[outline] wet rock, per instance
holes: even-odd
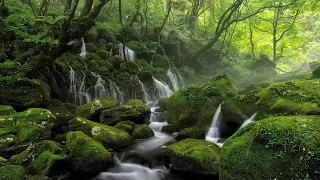
[[[136,125],[136,124],[130,121],[124,121],[117,123],[114,127],[124,131],[128,133],[129,134],[131,134]]]
[[[186,128],[179,132],[179,134],[174,138],[179,141],[180,141],[184,139],[190,138],[197,139],[205,139],[205,131],[204,133],[203,129],[196,127],[193,126],[191,127]]]
[[[148,125],[144,124],[142,125],[137,125],[134,129],[132,133],[132,136],[135,138],[139,139],[144,138],[148,138],[154,136],[154,132],[153,131]]]

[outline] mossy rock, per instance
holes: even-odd
[[[116,128],[102,124],[98,123],[82,118],[73,118],[73,119],[69,121],[69,126],[70,130],[77,131],[81,131],[85,133],[87,135],[98,141],[102,142],[105,147],[109,149],[110,148],[114,149],[117,148],[128,145],[129,144],[131,140],[131,136],[127,133],[126,132]]]
[[[218,146],[213,143],[203,140],[190,139],[186,139],[176,143],[168,146],[167,152],[169,159],[172,164],[171,168],[175,170],[190,172],[200,174],[215,175],[219,173],[220,156],[220,150]]]
[[[130,74],[137,75],[139,71],[139,67],[138,66],[135,62],[127,60],[127,64],[126,62],[122,62],[120,65],[120,70],[118,71],[123,72],[128,72],[128,66],[130,70]]]
[[[63,148],[61,148],[59,144],[55,142],[46,140],[32,146],[18,155],[15,155],[10,158],[10,161],[12,164],[25,166],[28,172],[33,175],[52,176],[56,175],[64,171],[66,167],[67,160],[67,156],[64,152]]]
[[[120,106],[109,109],[102,111],[101,115],[100,116],[100,122],[103,124],[109,125],[113,125],[118,123],[122,121],[131,121],[137,124],[145,124],[149,122],[151,112],[149,107],[144,104],[143,104],[141,100],[133,99],[135,100],[129,100],[127,104],[127,105]]]
[[[60,102],[59,100],[53,99],[51,102],[51,104],[47,109],[54,114],[57,120],[56,121],[56,127],[61,128],[59,127],[65,126],[69,123],[67,122],[74,117],[74,114],[68,109],[68,105],[64,105],[66,104]]]
[[[158,105],[159,107],[165,110],[167,110],[168,102],[168,98],[163,98],[159,100]]]
[[[103,60],[106,60],[110,58],[110,53],[107,51],[103,50],[99,50],[96,54]]]
[[[143,82],[148,83],[152,83],[153,81],[152,75],[151,72],[147,71],[140,71],[138,75],[139,80],[141,80]]]
[[[124,62],[126,62],[118,56],[113,56],[109,59],[108,60],[112,65],[114,69],[119,70],[120,70],[120,64]]]
[[[5,157],[10,156],[11,153],[15,154],[25,147],[29,142],[38,142],[49,138],[51,134],[51,129],[55,126],[56,117],[49,111],[45,109],[37,108],[31,108],[23,112],[16,113],[6,116],[0,116],[0,133],[1,137],[0,142],[0,154]]]
[[[82,132],[78,131],[74,132],[69,132],[67,135],[67,147],[70,151],[69,153],[68,160],[70,161],[72,170],[77,172],[90,173],[95,173],[103,171],[112,166],[113,162],[111,153],[107,151],[101,143],[91,138]]]
[[[23,110],[30,107],[44,107],[48,106],[51,100],[50,95],[50,89],[48,85],[38,80],[15,76],[0,76],[0,104],[6,104],[14,106],[15,108],[19,108]]]
[[[221,150],[220,179],[295,179],[319,179],[320,175],[319,169],[320,165],[320,122],[318,116],[279,116],[265,119],[251,123],[238,131],[232,136],[226,140]]]
[[[174,127],[173,126],[169,124],[170,125],[166,125],[162,127],[162,132],[169,133],[170,134],[174,132]]]
[[[7,105],[0,105],[0,116],[9,115],[10,115],[16,112],[12,107],[13,106]]]
[[[320,65],[319,67],[312,71],[313,77],[316,78],[320,78]]]
[[[90,71],[94,72],[98,72],[100,68],[100,67],[96,60],[90,60],[87,67]]]
[[[86,48],[87,52],[91,53],[95,53],[97,50],[96,46],[94,44],[90,43],[86,43]]]
[[[257,120],[272,116],[289,115],[320,115],[320,79],[314,79],[312,80],[297,80],[270,84],[268,87],[262,89],[250,91],[245,94],[240,95],[236,97],[222,105],[223,121],[224,124],[229,123],[236,123],[239,127],[245,119],[255,113],[257,113],[255,120]]]
[[[123,121],[118,123],[114,126],[114,127],[124,131],[128,133],[129,134],[131,134],[133,130],[136,125],[136,124],[130,121]]]
[[[75,116],[84,118],[92,120],[98,121],[100,114],[103,110],[115,107],[115,106],[117,103],[118,102],[114,99],[110,97],[101,97],[79,107],[80,108],[76,111]]]
[[[192,85],[188,87],[175,92],[173,95],[168,98],[168,122],[173,125],[176,130],[181,130],[188,127],[193,126],[197,126],[201,128],[206,129],[211,124],[212,118],[218,105],[224,101],[226,101],[238,94],[237,89],[231,77],[225,74],[221,74],[212,78],[210,82],[203,84],[200,83]]]
[[[8,160],[0,156],[0,167],[3,166],[5,166],[8,162]]]
[[[148,125],[144,124],[142,125],[137,125],[134,129],[131,135],[135,138],[140,139],[144,138],[148,138],[154,136],[154,132],[153,131]]]
[[[194,127],[190,127],[186,128],[179,132],[179,134],[174,138],[179,141],[180,141],[184,139],[190,138],[197,139],[205,139],[205,133],[203,129],[196,127],[192,126]]]
[[[6,165],[8,166],[4,166],[0,167],[0,180],[24,180],[26,176],[26,174],[25,170],[23,166],[11,165]]]

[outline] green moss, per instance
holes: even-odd
[[[99,50],[96,54],[103,60],[106,60],[110,58],[110,53],[107,51],[103,50]]]
[[[131,134],[133,130],[136,125],[136,124],[130,121],[123,121],[118,123],[114,126],[114,127],[124,131],[128,133],[129,134]]]
[[[201,174],[208,174],[213,175],[218,174],[219,170],[219,166],[220,158],[219,159],[220,150],[218,146],[210,142],[202,140],[186,139],[171,145],[167,149],[167,153],[172,164],[172,168],[178,170]]]
[[[91,119],[95,117],[93,116],[98,116],[99,118],[99,113],[103,110],[114,107],[116,105],[117,101],[114,99],[110,97],[101,97],[79,107],[75,114],[76,116],[81,117],[88,119]]]
[[[50,180],[52,179],[46,176],[36,175],[34,176],[29,176],[25,179],[28,180]]]
[[[62,103],[58,100],[55,99],[51,101],[51,104],[47,109],[55,115],[57,120],[55,126],[58,128],[62,128],[60,127],[65,126],[69,123],[67,122],[74,117],[74,114],[68,109],[68,105]]]
[[[20,166],[12,165],[8,165],[6,166],[0,167],[0,180],[24,180],[26,175],[24,167]]]
[[[95,53],[97,50],[96,46],[94,44],[90,43],[86,43],[86,48],[87,52],[91,53]]]
[[[203,129],[195,127],[188,127],[190,128],[186,128],[179,132],[178,136],[175,139],[179,141],[185,139],[189,138],[198,139],[205,139],[205,131],[204,133]]]
[[[3,166],[5,166],[7,164],[8,160],[0,156],[0,167]]]
[[[265,119],[252,123],[241,129],[228,139],[224,144],[222,148],[221,155],[220,178],[223,179],[318,179],[320,174],[319,170],[320,164],[320,146],[319,142],[320,136],[320,124],[319,117],[307,116],[282,116]]]
[[[0,105],[0,116],[9,115],[13,114],[14,112],[15,114],[15,110],[11,107],[13,106],[4,105]]]
[[[138,78],[143,82],[148,83],[149,81],[149,83],[153,81],[152,76],[152,74],[148,71],[140,71],[138,75]]]
[[[130,70],[130,74],[137,75],[139,71],[139,67],[138,66],[135,62],[127,60],[127,64],[126,62],[122,62],[120,65],[120,72],[128,72],[128,66]]]
[[[88,69],[93,72],[98,72],[100,68],[100,67],[97,62],[98,61],[92,60],[90,61],[89,61],[88,65]]]
[[[195,125],[203,129],[207,128],[210,124],[215,111],[219,104],[237,95],[237,89],[235,85],[230,76],[224,74],[222,75],[218,75],[210,80],[212,81],[205,84],[200,84],[200,83],[192,85],[187,88],[177,91],[168,99],[168,115],[169,121],[176,129],[181,130],[187,127],[193,126]]]
[[[116,128],[98,123],[93,122],[83,118],[73,118],[73,119],[69,121],[69,128],[72,130],[77,131],[81,131],[85,133],[87,135],[98,141],[102,142],[105,147],[108,148],[113,148],[113,149],[121,147],[126,145],[130,143],[131,138],[130,135],[123,131]]]
[[[107,168],[112,166],[113,162],[112,161],[112,157],[111,153],[106,150],[101,143],[93,139],[81,132],[77,131],[78,132],[69,132],[67,135],[67,146],[70,152],[68,158],[72,166],[73,171],[91,173],[96,172],[100,172],[107,169]]]
[[[115,124],[122,121],[131,121],[135,123],[140,124],[148,123],[150,116],[151,112],[149,108],[149,107],[144,104],[143,104],[141,100],[133,99],[135,100],[129,100],[127,104],[127,105],[120,106],[102,111],[101,115],[100,116],[100,122],[104,124],[110,125]]]
[[[168,98],[164,98],[160,99],[158,103],[159,107],[165,110],[167,110],[168,102]]]
[[[173,126],[169,124],[170,125],[163,126],[162,128],[162,132],[169,133],[173,133],[174,131],[174,127]]]
[[[154,132],[152,130],[148,125],[144,124],[142,125],[137,125],[134,129],[132,133],[132,136],[135,138],[139,139],[144,138],[148,138],[154,136]]]

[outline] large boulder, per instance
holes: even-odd
[[[58,143],[51,141],[46,140],[41,142],[30,147],[21,153],[17,155],[12,156],[10,159],[11,164],[25,166],[29,173],[34,175],[51,176],[56,175],[64,171],[66,167],[67,157],[63,149]]]
[[[26,176],[26,173],[24,167],[20,166],[12,165],[8,165],[6,166],[0,167],[0,180],[24,180]]]
[[[128,101],[127,105],[120,106],[113,108],[105,110],[101,113],[100,118],[100,122],[103,124],[110,125],[114,125],[122,121],[131,121],[137,124],[144,124],[149,122],[151,112],[149,107],[144,104],[143,104],[141,100],[133,99]]]
[[[172,164],[171,168],[175,170],[190,172],[199,174],[214,175],[218,174],[219,168],[220,156],[219,158],[220,151],[219,147],[213,143],[203,140],[190,139],[186,139],[176,143],[168,146],[167,151],[168,156]]]
[[[51,102],[51,103],[47,109],[53,113],[56,117],[56,127],[58,128],[62,128],[60,127],[68,125],[68,121],[72,119],[74,116],[74,115],[68,108],[66,104],[60,102],[59,100],[53,99]]]
[[[242,124],[245,119],[256,113],[257,113],[255,120],[261,119],[272,116],[287,115],[320,115],[320,79],[314,79],[312,80],[297,80],[270,84],[268,87],[256,90],[250,91],[244,94],[238,96],[223,104],[222,107],[223,118],[222,127],[223,131],[229,131],[226,129],[233,129],[233,132]]]
[[[31,108],[25,111],[20,112],[5,116],[0,116],[0,136],[1,134],[0,143],[0,155],[7,157],[20,151],[26,148],[30,142],[35,143],[49,138],[51,134],[51,130],[55,124],[56,118],[49,110],[38,108]]]
[[[179,134],[174,138],[179,141],[185,139],[189,138],[198,139],[205,139],[205,131],[204,133],[203,129],[196,127],[190,127],[186,128],[179,132]]]
[[[31,79],[23,77],[11,76],[0,76],[0,104],[6,104],[14,106],[14,108],[24,110],[30,107],[45,107],[49,105],[51,99],[50,96],[50,90],[49,86],[41,81],[35,79]]]
[[[92,138],[103,143],[103,145],[107,148],[118,148],[129,144],[132,138],[129,134],[121,130],[114,127],[109,126],[91,121],[86,119],[77,117],[78,118],[74,118],[69,121],[69,126],[70,130],[77,131],[81,131]]]
[[[175,129],[179,131],[185,128],[192,126],[197,126],[204,129],[208,127],[211,123],[212,118],[218,105],[223,102],[237,95],[238,93],[237,89],[231,77],[225,74],[221,74],[223,75],[218,75],[211,79],[211,81],[205,84],[199,84],[192,85],[187,88],[177,91],[168,99],[168,121],[173,125]]]
[[[316,116],[281,116],[266,119],[251,123],[238,131],[234,135],[227,139],[222,148],[221,153],[220,171],[219,175],[221,180],[228,179],[319,179],[320,155],[320,119]]]
[[[142,125],[137,125],[134,129],[131,135],[135,138],[139,139],[144,138],[148,138],[154,136],[154,132],[153,131],[148,125],[144,124]]]
[[[113,165],[112,157],[111,153],[107,151],[101,143],[91,138],[80,131],[70,132],[67,135],[67,147],[70,151],[69,153],[68,160],[70,161],[72,170],[77,172],[92,173],[96,173],[105,170]]]
[[[110,97],[101,97],[79,107],[75,114],[78,117],[80,117],[96,121],[99,121],[99,117],[101,112],[106,109],[113,108],[117,103],[118,102],[114,99]]]
[[[114,126],[114,127],[124,131],[128,133],[129,134],[131,134],[134,129],[136,125],[136,124],[130,121],[123,121],[118,123]]]

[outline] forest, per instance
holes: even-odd
[[[320,1],[316,0],[79,0],[0,0],[0,180],[184,180],[198,179],[205,180],[219,179],[223,180],[236,179],[294,179],[315,180],[320,179]]]

